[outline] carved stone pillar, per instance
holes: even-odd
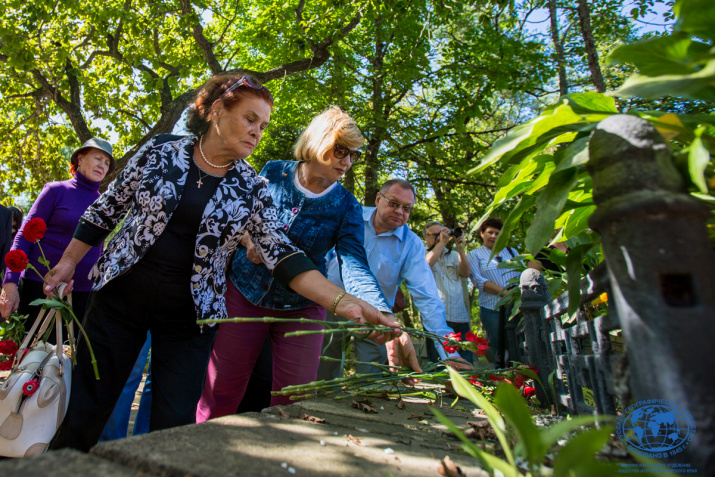
[[[704,225],[710,210],[686,194],[682,178],[672,163],[672,155],[664,140],[647,121],[628,115],[617,115],[601,122],[593,134],[590,143],[590,160],[586,167],[593,178],[594,200],[598,207],[588,223],[601,235],[612,288],[609,304],[617,307],[626,341],[634,401],[666,399],[686,408],[692,415],[697,426],[694,438],[681,453],[664,461],[684,460],[692,463],[701,475],[715,475],[715,395],[713,383],[713,354],[715,335],[715,256]]]

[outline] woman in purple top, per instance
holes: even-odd
[[[74,177],[67,181],[47,183],[31,208],[25,221],[38,217],[46,221],[47,231],[41,241],[42,249],[52,268],[56,265],[71,240],[80,218],[87,208],[100,196],[99,187],[106,174],[112,171],[116,165],[110,144],[105,140],[94,138],[84,143],[72,156],[70,170]],[[26,329],[32,326],[39,312],[40,306],[28,306],[31,302],[39,298],[45,298],[41,278],[29,269],[21,273],[12,272],[8,269],[5,274],[0,297],[0,314],[7,319],[16,309],[21,314],[30,316],[25,324]],[[101,254],[101,247],[94,247],[77,266],[74,276],[74,284],[72,296],[75,314],[82,319],[93,282],[88,275]],[[37,261],[41,256],[40,248],[25,239],[20,231],[13,241],[12,250],[20,249],[25,251],[32,265],[41,273],[47,269]]]

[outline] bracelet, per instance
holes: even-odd
[[[346,291],[343,291],[338,294],[334,300],[330,309],[330,312],[334,314],[338,305],[342,298],[346,295]]]

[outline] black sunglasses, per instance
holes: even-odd
[[[349,148],[336,144],[334,144],[333,152],[336,158],[341,160],[349,156],[350,158],[351,164],[354,164],[360,160],[362,153],[361,151],[350,150]]]
[[[237,88],[246,86],[258,91],[265,89],[268,94],[270,98],[271,102],[274,102],[273,98],[270,92],[267,87],[263,86],[262,84],[248,76],[243,76],[235,83],[228,88],[222,95],[223,98],[229,93]]]

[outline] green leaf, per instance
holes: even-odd
[[[711,100],[715,97],[715,59],[711,59],[696,73],[680,75],[674,74],[653,77],[637,74],[631,75],[621,87],[611,94],[617,96],[626,97],[637,96],[656,99],[665,96],[681,96],[694,99]]]
[[[441,423],[446,426],[448,430],[455,434],[463,443],[465,450],[471,454],[479,457],[479,452],[482,452],[460,429],[438,410],[435,408],[431,410]]]
[[[588,148],[590,137],[584,137],[576,140],[568,146],[560,149],[557,152],[554,159],[557,164],[554,173],[584,164],[589,161],[589,152]]]
[[[42,306],[48,308],[55,309],[59,310],[65,307],[62,302],[55,299],[36,299],[29,304],[32,306]]]
[[[497,387],[495,402],[507,420],[515,429],[520,441],[525,448],[527,460],[533,465],[540,465],[547,450],[543,444],[538,430],[532,419],[528,406],[518,390],[508,383],[502,383]]]
[[[526,195],[519,200],[518,204],[514,207],[505,221],[501,231],[498,236],[492,251],[492,256],[494,256],[508,244],[510,240],[511,232],[518,224],[523,214],[532,208],[536,200],[536,196]]]
[[[580,290],[580,284],[583,267],[583,259],[586,251],[592,247],[592,244],[582,244],[570,249],[568,254],[566,254],[566,269],[568,276],[568,281],[569,305],[568,312],[571,316],[579,308],[581,299]]]
[[[566,477],[572,475],[575,469],[580,468],[588,468],[596,463],[594,457],[609,439],[614,429],[614,426],[605,426],[600,429],[594,429],[581,433],[570,439],[564,447],[559,450],[554,462],[554,477]]]
[[[596,206],[590,205],[591,206],[580,207],[573,210],[565,223],[563,235],[566,239],[576,236],[584,230],[588,228],[588,220],[596,209]]]
[[[678,30],[687,32],[695,36],[715,40],[715,4],[709,0],[678,0],[674,7],[674,12],[678,18],[675,28]]]
[[[514,458],[506,436],[506,427],[503,419],[495,407],[481,393],[456,371],[449,366],[449,372],[453,387],[457,394],[469,400],[483,410],[499,441],[510,465],[515,466]]]
[[[620,64],[633,64],[637,68],[639,73],[648,76],[679,74],[689,74],[696,71],[688,57],[688,51],[692,41],[688,34],[682,32],[671,35],[653,38],[620,46],[609,55],[607,61],[609,65]]]
[[[552,448],[561,438],[583,426],[592,425],[598,421],[605,422],[614,420],[613,416],[598,416],[592,415],[590,416],[572,416],[569,420],[564,420],[546,429],[541,432],[541,438],[548,451]]]
[[[513,153],[533,145],[538,137],[560,126],[572,124],[578,122],[581,118],[573,112],[569,106],[560,102],[555,105],[547,108],[542,115],[528,122],[513,128],[506,137],[496,141],[488,153],[477,167],[469,171],[467,174],[471,174],[482,171],[509,153]]]
[[[691,180],[696,185],[700,192],[706,194],[708,193],[708,189],[705,178],[705,170],[710,161],[710,153],[700,137],[696,136],[689,148],[688,157],[688,168]]]
[[[576,185],[578,178],[575,169],[568,169],[556,174],[552,175],[547,186],[539,195],[536,202],[537,209],[531,225],[527,231],[525,242],[527,251],[536,256],[539,251],[547,242],[552,235],[554,230],[554,224],[561,212],[571,190]]]
[[[619,113],[615,105],[615,101],[610,97],[602,93],[589,92],[583,93],[574,93],[565,95],[560,98],[560,102],[568,104],[574,113],[581,115],[612,113],[614,114]]]

